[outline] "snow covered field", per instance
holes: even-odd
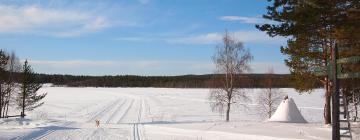
[[[248,90],[248,95],[252,97],[253,101],[246,103],[249,107],[242,107],[234,108],[230,118],[231,122],[227,123],[223,121],[225,118],[216,112],[212,112],[207,99],[209,91],[209,89],[185,89],[163,88],[78,88],[56,87],[45,87],[39,92],[48,92],[44,105],[32,112],[29,112],[27,117],[23,120],[13,118],[0,120],[0,139],[52,139],[56,140],[71,139],[93,139],[156,140],[235,140],[244,139],[254,140],[325,139],[331,139],[331,127],[323,125],[322,111],[323,107],[323,94],[322,90],[316,90],[309,94],[305,93],[300,95],[292,89],[281,89],[282,94],[288,94],[290,98],[293,98],[303,116],[310,123],[304,124],[265,122],[264,116],[259,114],[256,98],[261,91],[260,89],[256,89]],[[99,119],[101,124],[98,129],[95,125],[95,119]]]

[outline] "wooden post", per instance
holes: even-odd
[[[332,140],[340,140],[340,132],[339,115],[339,111],[340,113],[339,106],[339,85],[337,75],[337,68],[338,50],[336,43],[333,48],[332,55],[332,61],[333,65],[332,70],[332,81],[333,86],[332,103]]]

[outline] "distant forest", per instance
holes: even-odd
[[[215,75],[211,74],[205,75],[193,75],[171,76],[136,76],[132,75],[112,76],[84,76],[64,75],[60,75],[38,74],[38,82],[43,83],[51,83],[55,86],[81,87],[153,87],[176,88],[205,88],[218,87],[219,85],[214,84],[214,78],[224,76],[222,75]],[[242,77],[241,80],[236,82],[236,87],[261,88],[266,87],[265,80],[269,74],[244,74],[242,75],[238,75]],[[273,87],[282,88],[293,87],[293,84],[290,79],[290,75],[286,74],[271,74],[274,81]]]

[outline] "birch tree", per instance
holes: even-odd
[[[239,103],[244,100],[249,99],[245,94],[244,90],[235,86],[237,82],[241,81],[241,77],[240,74],[250,70],[249,64],[252,59],[252,55],[251,55],[249,50],[245,48],[241,42],[234,40],[234,38],[230,36],[227,30],[224,35],[222,44],[218,46],[216,51],[213,57],[213,61],[216,66],[216,75],[214,82],[218,83],[219,87],[211,89],[209,98],[211,107],[213,111],[217,111],[221,113],[226,110],[226,121],[230,121],[230,114],[231,108],[233,104]]]
[[[264,87],[259,94],[258,100],[259,108],[260,113],[268,118],[270,118],[275,111],[282,98],[279,89],[274,88],[273,89],[275,80],[273,76],[274,72],[273,69],[269,69],[264,82]]]
[[[8,56],[5,51],[1,50],[0,51],[0,118],[4,117],[3,115],[4,109],[3,111],[5,104],[5,96],[6,96],[3,84],[4,84],[5,81],[7,76],[6,71],[6,66],[8,62],[9,57]]]
[[[9,57],[6,69],[7,73],[7,78],[4,84],[4,96],[5,94],[4,103],[5,103],[3,107],[3,116],[7,118],[10,104],[14,104],[10,101],[14,98],[13,94],[18,91],[16,91],[17,85],[15,81],[15,77],[16,73],[20,73],[21,69],[21,65],[19,60],[16,55],[14,51],[9,54]]]

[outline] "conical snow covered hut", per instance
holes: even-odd
[[[280,104],[275,112],[268,121],[275,122],[280,122],[297,123],[306,123],[308,122],[304,119],[292,98],[288,98],[286,97]]]

